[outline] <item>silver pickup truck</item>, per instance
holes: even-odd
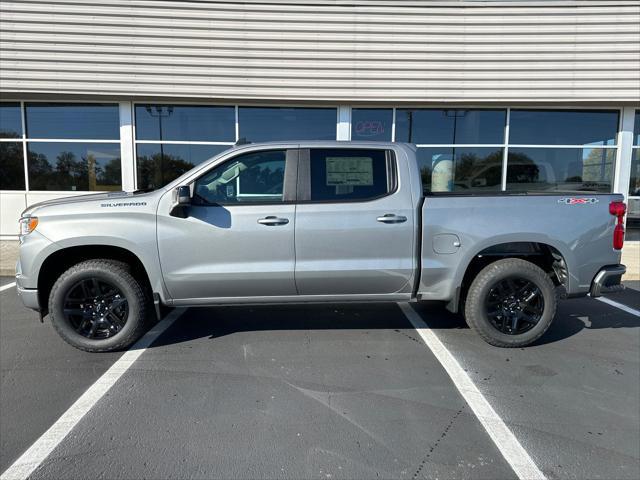
[[[116,192],[60,199],[31,206],[22,214],[20,259],[17,268],[17,289],[25,305],[49,316],[56,330],[70,344],[86,351],[109,351],[129,347],[167,307],[318,302],[443,301],[452,312],[461,312],[469,325],[491,345],[506,347],[526,346],[544,334],[556,314],[557,297],[596,295],[620,289],[625,266],[619,264],[624,233],[625,206],[622,195],[586,193],[533,194],[424,192],[422,176],[430,173],[419,168],[415,147],[405,143],[293,142],[237,146],[195,167],[166,186],[147,192]]]

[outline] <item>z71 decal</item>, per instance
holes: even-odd
[[[590,197],[569,197],[567,198],[558,199],[558,203],[569,205],[573,205],[594,204],[599,202],[598,198]]]

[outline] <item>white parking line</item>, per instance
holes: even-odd
[[[633,315],[640,317],[640,311],[632,308],[628,306],[614,301],[606,297],[596,297],[596,300],[600,301],[609,305],[617,308]]]
[[[53,425],[0,476],[0,480],[23,480],[28,478],[33,472],[51,453],[90,410],[109,390],[117,381],[158,337],[178,318],[183,314],[186,308],[177,308],[164,319],[156,325],[128,350],[87,390],[81,396]]]
[[[496,446],[520,480],[542,480],[546,478],[520,443],[472,381],[453,356],[412,307],[407,303],[398,303],[400,308],[449,375],[454,384],[481,423]]]
[[[2,286],[0,286],[0,292],[4,291],[16,286],[16,282],[13,282]]]

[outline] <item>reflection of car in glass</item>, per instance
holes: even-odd
[[[149,321],[161,317],[162,307],[307,302],[402,301],[443,300],[452,312],[462,312],[470,325],[490,344],[505,347],[526,346],[544,334],[556,314],[557,293],[568,297],[622,290],[620,279],[626,268],[619,264],[624,233],[622,196],[617,194],[574,193],[512,194],[501,192],[479,195],[440,193],[424,195],[415,147],[409,144],[364,142],[299,142],[246,145],[231,149],[197,166],[158,191],[106,193],[54,200],[31,206],[22,214],[20,259],[17,265],[17,289],[25,305],[49,316],[56,330],[68,343],[88,351],[111,351],[129,346],[141,335]],[[469,180],[469,187],[482,183],[492,165]]]
[[[552,166],[546,163],[540,164],[510,162],[508,166],[507,175],[507,184],[526,184],[528,189],[534,189],[533,185],[538,186],[537,182],[543,181],[543,186],[555,183],[555,175]],[[467,189],[475,189],[493,185],[501,185],[502,165],[500,162],[499,164],[489,165],[480,169],[471,176],[462,180],[456,180],[455,183],[456,188]]]

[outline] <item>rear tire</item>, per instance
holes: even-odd
[[[126,349],[142,336],[148,324],[147,320],[152,310],[149,306],[148,296],[141,285],[129,271],[126,264],[114,260],[104,259],[95,259],[81,262],[71,267],[60,276],[54,284],[50,294],[48,307],[52,324],[60,336],[68,343],[78,349],[90,352],[108,352]]]
[[[484,268],[473,281],[467,293],[464,312],[467,323],[475,331],[489,344],[500,347],[521,347],[529,345],[542,336],[550,326],[555,316],[557,305],[557,298],[554,284],[547,274],[535,264],[521,259],[509,258],[494,262]]]

